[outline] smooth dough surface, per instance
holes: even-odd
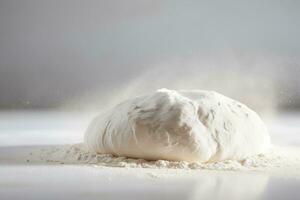
[[[270,140],[268,132],[263,122],[257,114],[246,106],[234,100],[215,92],[199,90],[179,91],[165,89],[161,89],[151,94],[130,99],[116,106],[105,113],[99,115],[93,120],[85,134],[85,142],[90,151],[100,153],[110,153],[115,155],[154,160],[160,159],[189,161],[192,162],[208,162],[229,159],[241,160],[249,156],[257,154],[266,153],[270,147]]]

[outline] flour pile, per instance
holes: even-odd
[[[163,160],[182,161],[178,163],[188,166],[187,162],[213,162],[227,160],[242,160],[252,156],[268,153],[271,146],[268,132],[264,124],[258,115],[246,106],[241,103],[229,98],[215,92],[198,90],[184,91],[178,91],[165,89],[161,89],[151,94],[127,100],[95,118],[89,127],[85,135],[85,143],[91,155],[96,155],[96,153],[105,154],[149,160]],[[161,165],[172,165],[172,162],[156,161],[165,163]]]
[[[84,144],[77,144],[75,145],[70,145],[55,147],[56,148],[51,147],[45,148],[32,152],[30,156],[27,158],[29,162],[42,162],[56,164],[76,164],[91,165],[99,167],[113,167],[130,168],[173,169],[181,169],[192,170],[196,169],[209,170],[227,170],[234,171],[232,170],[247,171],[266,171],[284,173],[284,175],[300,175],[300,149],[295,147],[274,147],[266,154],[261,154],[249,157],[242,160],[227,160],[207,163],[197,162],[175,161],[160,160],[152,161],[141,159],[137,159],[125,157],[120,157],[109,154],[103,154],[91,153]]]

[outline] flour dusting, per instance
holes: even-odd
[[[91,153],[84,144],[76,144],[74,145],[68,145],[57,147],[52,147],[44,148],[34,152],[32,152],[29,158],[30,162],[39,161],[43,161],[47,163],[62,164],[78,164],[91,165],[101,167],[111,167],[134,168],[173,169],[200,170],[229,170],[233,171],[237,170],[241,171],[243,170],[250,171],[248,170],[263,171],[286,171],[283,173],[296,174],[300,174],[300,148],[282,147],[275,147],[267,154],[261,154],[254,156],[252,156],[242,160],[228,160],[206,163],[196,162],[176,161],[160,160],[152,161],[141,159],[137,159],[125,157],[120,157],[109,154],[103,154]]]

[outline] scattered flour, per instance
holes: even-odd
[[[125,157],[120,157],[109,154],[103,154],[91,153],[84,144],[76,144],[74,145],[67,145],[53,148],[53,147],[44,148],[31,153],[30,157],[28,158],[30,162],[36,162],[43,161],[47,163],[60,164],[78,164],[91,165],[101,167],[111,167],[134,168],[170,169],[182,169],[191,170],[195,169],[212,170],[229,170],[233,171],[237,170],[242,171],[253,171],[251,170],[260,171],[275,171],[284,173],[300,175],[300,148],[282,147],[275,147],[267,154],[261,154],[249,157],[242,160],[228,160],[205,163],[197,162],[175,161],[160,160],[152,161],[141,159],[137,159]]]

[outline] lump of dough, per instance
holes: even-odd
[[[218,161],[228,159],[233,159],[240,160],[252,155],[266,153],[271,145],[268,132],[264,124],[258,115],[243,104],[215,92],[199,90],[179,91],[164,89],[160,89],[152,94],[130,99],[116,106],[107,112],[100,115],[93,120],[85,134],[85,142],[90,151],[100,153],[108,153],[116,155],[153,160],[160,159],[196,162],[205,162]]]

